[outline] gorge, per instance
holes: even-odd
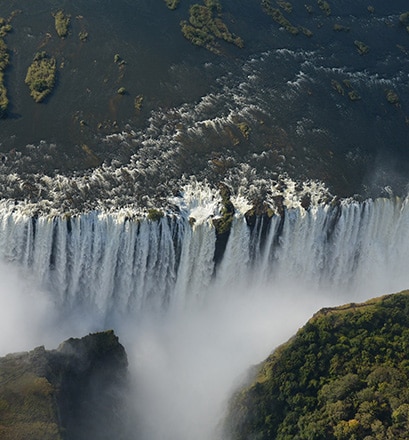
[[[409,220],[408,180],[409,164],[408,61],[409,45],[407,0],[274,1],[270,0],[77,0],[44,0],[40,6],[27,0],[13,0],[0,6],[1,85],[0,161],[0,356],[45,345],[49,351],[66,339],[113,328],[128,352],[130,378],[124,440],[215,440],[219,435],[228,400],[251,366],[263,360],[321,308],[359,301],[408,288]],[[47,84],[35,81],[45,66],[25,82],[31,66],[44,59],[51,61]],[[36,86],[47,92],[40,104],[30,94]]]

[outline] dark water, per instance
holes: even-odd
[[[179,10],[169,11],[162,0],[85,1],[45,1],[39,6],[27,1],[14,1],[0,6],[0,14],[6,16],[15,8],[23,11],[13,19],[14,32],[6,38],[11,54],[11,67],[7,70],[6,79],[11,104],[9,118],[0,121],[1,150],[7,154],[7,172],[25,173],[38,171],[73,170],[115,161],[116,167],[133,163],[147,170],[155,159],[164,164],[150,175],[153,186],[148,192],[187,173],[216,182],[244,166],[250,167],[259,179],[272,178],[284,173],[298,179],[318,179],[326,182],[335,193],[344,196],[359,193],[363,195],[379,194],[387,184],[400,192],[406,185],[409,162],[408,146],[409,136],[408,82],[409,70],[409,34],[399,22],[399,14],[407,9],[406,1],[373,1],[374,13],[369,13],[367,1],[329,1],[333,13],[327,17],[314,1],[309,1],[314,13],[308,13],[302,1],[293,1],[293,13],[284,15],[295,25],[310,29],[314,36],[290,35],[262,11],[259,0],[223,0],[223,19],[232,31],[244,38],[245,48],[241,50],[225,43],[220,44],[222,55],[216,55],[191,44],[181,35],[179,21],[187,18],[191,1],[182,0]],[[57,87],[44,104],[34,104],[23,81],[34,52],[44,50],[57,57],[59,67]],[[61,8],[72,16],[70,35],[63,41],[56,36],[51,12]],[[370,46],[368,54],[360,55],[353,43],[356,39]],[[386,93],[392,89],[399,97],[399,104],[388,103]],[[144,97],[142,111],[134,110],[134,98],[140,94]],[[81,43],[77,34],[82,30],[89,32],[89,41]],[[126,63],[122,68],[112,60],[117,52]],[[242,122],[250,128],[249,136],[239,131]],[[344,25],[348,31],[333,31],[334,23]],[[354,90],[361,98],[353,102],[347,95]],[[127,93],[123,96],[116,94],[119,87],[126,87]],[[334,88],[335,81],[342,86],[342,95]],[[127,132],[126,139],[109,134]],[[21,158],[16,157],[13,149],[23,152]]]

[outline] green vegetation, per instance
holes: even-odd
[[[242,123],[238,123],[237,126],[245,139],[249,139],[250,134],[251,130],[251,129],[246,122],[240,122]]]
[[[362,41],[356,40],[355,39],[354,43],[360,55],[363,55],[368,53],[369,51],[369,46],[368,46],[364,43]]]
[[[320,8],[327,16],[331,15],[331,10],[330,6],[328,2],[324,0],[317,0],[317,2]]]
[[[11,32],[12,28],[11,24],[2,17],[0,17],[0,36],[1,38],[6,36],[7,34],[7,33]]]
[[[65,15],[63,11],[61,10],[60,10],[53,14],[55,22],[55,28],[57,33],[60,38],[65,38],[68,34],[69,27],[71,18],[70,19],[70,15]]]
[[[240,48],[244,47],[244,43],[241,38],[231,33],[226,25],[221,18],[221,6],[219,0],[204,0],[204,4],[195,4],[190,7],[189,12],[189,22],[185,21],[180,22],[183,36],[196,45],[204,47],[209,50],[220,55],[220,49],[218,44],[218,40],[222,40],[235,45]]]
[[[148,210],[147,219],[154,222],[159,220],[164,217],[164,215],[163,211],[156,209],[153,208]]]
[[[308,13],[311,14],[313,13],[313,7],[310,5],[306,5],[308,4],[304,5]]]
[[[356,101],[361,99],[361,98],[357,91],[353,90],[352,89],[349,93],[348,91],[348,96],[351,101]]]
[[[180,0],[165,0],[165,2],[169,9],[173,10],[177,8],[180,2]]]
[[[337,23],[333,25],[333,30],[336,31],[340,32],[341,31],[346,31],[346,32],[350,31],[350,28]]]
[[[284,27],[285,30],[294,35],[296,35],[299,33],[299,29],[295,26],[293,26],[289,20],[285,18],[281,11],[277,8],[273,8],[271,5],[271,0],[262,0],[262,6],[265,12],[272,17],[274,21],[278,23],[280,26]]]
[[[140,111],[142,108],[144,98],[143,95],[139,95],[135,97],[134,102],[134,106],[135,110]]]
[[[11,26],[4,18],[0,17],[0,118],[5,116],[9,103],[7,95],[7,91],[6,87],[4,83],[4,72],[9,64],[9,55],[6,44],[3,38],[12,30]]]
[[[399,104],[399,97],[397,94],[397,93],[390,89],[386,89],[388,90],[385,90],[385,94],[386,98],[389,103],[394,105]]]
[[[83,42],[86,42],[88,39],[89,35],[87,31],[80,31],[78,35],[80,40]]]
[[[264,362],[258,367],[253,382],[233,397],[226,425],[234,440],[254,438],[261,440],[299,440],[303,439],[326,440],[347,440],[406,439],[409,431],[409,311],[409,291],[374,299],[363,304],[350,304],[337,308],[322,309],[288,342],[279,348]]]
[[[282,0],[277,0],[276,2],[278,6],[282,8],[285,12],[290,13],[292,12],[293,8],[292,4],[289,2]]]
[[[8,107],[9,101],[7,95],[7,90],[4,84],[4,76],[3,72],[0,72],[0,118],[4,116],[6,113]]]
[[[399,20],[402,25],[405,26],[407,31],[409,32],[409,11],[403,13],[399,16]]]
[[[40,377],[31,371],[30,365],[22,360],[18,355],[10,355],[0,360],[0,439],[5,440],[25,439],[58,440],[62,438],[59,430],[58,413],[55,397],[55,391],[53,387],[45,377]],[[38,354],[44,348],[37,348],[33,353],[34,358]]]
[[[281,26],[288,32],[294,35],[302,33],[308,37],[313,37],[313,32],[307,28],[302,26],[297,27],[292,24],[283,14],[280,9],[272,7],[271,0],[262,0],[261,4],[263,9],[267,14],[271,16],[273,20]],[[281,0],[277,0],[277,4],[287,13],[291,13],[293,9],[292,4]],[[308,11],[307,5],[305,5],[307,8]]]
[[[230,199],[231,195],[229,188],[225,184],[220,184],[219,189],[222,200],[222,204],[221,217],[213,220],[213,223],[216,229],[217,234],[221,235],[229,233],[230,231],[234,216],[234,211],[235,213],[234,207]]]
[[[345,93],[344,89],[341,84],[337,81],[336,80],[332,80],[331,83],[333,89],[337,91],[340,95],[344,95]]]
[[[55,84],[56,74],[56,61],[54,57],[48,57],[45,51],[36,54],[31,65],[29,66],[25,80],[25,83],[29,86],[30,94],[37,103],[43,101],[52,91]]]
[[[409,25],[409,11],[403,13],[399,16],[399,20],[402,25],[407,26]]]

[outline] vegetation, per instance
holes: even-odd
[[[337,308],[322,309],[288,342],[279,348],[264,362],[258,367],[253,382],[234,396],[226,424],[234,440],[253,438],[261,440],[299,440],[303,439],[326,440],[347,440],[406,439],[409,431],[409,317],[409,290],[397,294],[375,299],[363,304],[350,304]]]
[[[353,90],[352,89],[349,93],[348,91],[348,96],[351,101],[356,101],[361,99],[361,98],[357,91]]]
[[[282,0],[277,0],[277,3],[285,12],[290,13],[292,12],[293,8],[292,4],[289,2]]]
[[[31,65],[29,66],[25,80],[25,83],[29,86],[30,94],[37,103],[43,101],[51,92],[55,84],[56,74],[56,61],[54,57],[48,57],[45,51],[36,54]]]
[[[331,10],[330,6],[328,2],[324,0],[317,0],[317,2],[320,8],[327,16],[331,15]]]
[[[397,93],[390,89],[387,89],[385,92],[386,98],[389,103],[394,105],[399,104],[399,97],[397,94]]]
[[[88,39],[89,35],[87,31],[80,31],[78,35],[80,40],[83,42],[86,42]]]
[[[403,13],[399,16],[399,20],[402,25],[407,26],[409,25],[409,11]]]
[[[164,217],[164,215],[163,211],[157,209],[151,208],[153,209],[149,209],[148,212],[147,219],[156,222],[154,221],[159,221],[160,219]]]
[[[339,31],[344,31],[348,32],[350,29],[350,28],[340,24],[336,23],[333,26],[333,30],[336,31],[341,32]]]
[[[280,9],[272,7],[271,0],[262,0],[262,6],[265,12],[273,18],[273,20],[281,26],[288,32],[294,35],[300,34],[300,32],[309,37],[313,37],[313,32],[307,28],[302,26],[298,27],[293,25],[283,14]],[[277,0],[277,4],[287,13],[291,13],[293,9],[292,4],[281,0]]]
[[[125,383],[127,361],[125,351],[112,331],[108,331],[90,335],[80,339],[68,339],[57,350],[47,351],[43,347],[39,347],[30,352],[14,354],[0,358],[0,440],[52,440],[96,438],[114,438],[114,432],[121,438],[119,417],[110,417],[113,408],[119,411],[121,403],[119,390]],[[113,385],[118,391],[118,397],[108,392]],[[88,425],[87,422],[92,416],[94,423]],[[109,407],[109,418],[106,412]]]
[[[290,33],[294,35],[296,35],[299,33],[299,29],[295,26],[293,26],[289,20],[285,18],[281,11],[277,8],[273,8],[271,5],[271,0],[262,0],[262,6],[265,12],[272,17],[275,22],[276,22]]]
[[[7,95],[7,90],[4,84],[4,76],[3,72],[0,71],[0,118],[4,116],[6,113],[8,107],[9,101]]]
[[[336,80],[332,80],[331,83],[333,89],[337,91],[340,95],[344,95],[345,93],[344,89],[341,84],[337,81]]]
[[[144,98],[143,95],[139,95],[135,97],[134,102],[134,106],[135,110],[140,111],[142,108]]]
[[[366,44],[361,41],[357,40],[355,40],[354,43],[360,55],[363,55],[368,53],[369,52],[369,48]]]
[[[249,139],[250,134],[251,130],[251,129],[247,123],[245,122],[241,122],[237,124],[237,126],[245,139]]]
[[[402,25],[405,26],[407,31],[409,32],[409,11],[403,13],[399,16],[399,20]]]
[[[68,34],[69,27],[71,18],[70,19],[70,15],[66,15],[62,10],[60,10],[53,14],[55,22],[55,28],[57,33],[60,38],[65,38]]]
[[[13,29],[11,26],[4,18],[0,17],[0,118],[5,115],[9,104],[9,101],[7,95],[7,91],[6,87],[4,83],[4,72],[9,64],[9,55],[6,44],[3,38],[9,32]]]
[[[4,37],[8,34],[7,33],[11,32],[12,28],[11,24],[2,17],[0,17],[0,37]]]
[[[165,2],[169,9],[173,10],[177,8],[180,2],[180,0],[165,0]]]
[[[244,47],[244,43],[241,38],[231,33],[226,25],[221,18],[221,6],[219,0],[204,0],[204,4],[195,4],[190,7],[189,12],[189,22],[185,21],[181,21],[181,29],[184,36],[195,45],[204,47],[209,50],[215,53],[220,53],[220,49],[218,44],[218,40],[222,40],[235,45],[240,48]]]
[[[55,400],[55,391],[53,387],[45,377],[40,377],[31,371],[30,365],[22,360],[18,355],[10,355],[0,360],[0,439],[5,440],[26,439],[45,440],[61,440],[59,427],[57,406]],[[34,351],[33,357],[36,357],[38,352],[43,349],[39,348]]]
[[[222,204],[221,217],[213,220],[213,223],[216,229],[217,235],[222,235],[230,232],[230,231],[234,216],[234,211],[235,213],[234,207],[230,199],[231,195],[229,188],[225,184],[220,184],[219,190],[222,198]]]

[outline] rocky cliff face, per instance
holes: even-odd
[[[226,437],[237,440],[254,439],[262,440],[273,439],[371,440],[378,439],[405,439],[409,430],[409,291],[376,299],[363,304],[350,304],[341,307],[321,310],[287,343],[280,347],[264,362],[255,369],[253,376],[247,385],[233,397],[226,423]]]
[[[2,440],[16,439],[37,440],[71,440],[120,438],[119,432],[122,425],[121,419],[123,398],[123,388],[126,384],[127,376],[127,355],[112,330],[100,333],[91,334],[81,339],[70,339],[61,344],[56,350],[46,351],[43,346],[26,353],[11,354],[0,359],[0,436]]]

